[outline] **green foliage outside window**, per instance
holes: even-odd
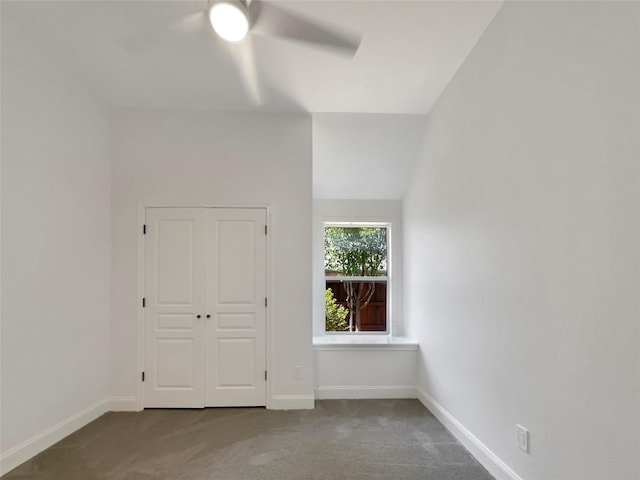
[[[386,228],[374,227],[325,227],[325,271],[345,276],[377,276],[386,275],[387,245],[387,235]]]
[[[334,296],[331,288],[327,288],[325,292],[326,314],[326,331],[349,331],[349,327],[346,319],[349,313],[348,309],[338,304]]]

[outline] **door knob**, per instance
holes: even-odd
[[[211,316],[212,315],[208,314],[207,313],[206,318],[211,318]]]
[[[197,319],[201,318],[201,315],[196,315],[196,318],[199,318]]]

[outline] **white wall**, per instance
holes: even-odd
[[[313,113],[313,198],[318,199],[346,199],[399,200],[404,196],[420,147],[426,117],[421,115],[347,113]]]
[[[35,438],[51,427],[87,409],[94,413],[106,410],[109,384],[110,246],[110,130],[101,110],[74,77],[68,74],[44,48],[32,42],[16,22],[2,12],[2,309],[1,433],[2,471],[8,469],[46,445],[52,437]]]
[[[317,398],[416,398],[416,375],[418,346],[414,344],[318,344],[314,345],[315,378],[316,384],[315,393]]]
[[[419,386],[438,404],[523,479],[640,479],[638,462],[639,392],[639,167],[640,4],[636,2],[506,2],[431,113],[427,124],[423,151],[405,202],[406,314],[409,333],[420,339]],[[530,454],[522,453],[516,445],[516,422],[530,430]]]
[[[139,226],[137,217],[140,205],[265,205],[270,207],[271,293],[269,302],[271,315],[270,373],[271,407],[313,406],[311,300],[311,120],[308,115],[288,114],[193,113],[183,112],[120,110],[113,114],[114,135],[113,182],[113,261],[112,386],[114,395],[125,401],[136,396],[139,379],[137,360],[137,278]],[[303,380],[294,380],[295,365],[303,366]]]

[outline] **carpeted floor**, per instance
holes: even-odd
[[[375,479],[380,480],[488,480],[493,478],[446,430],[417,400],[317,400],[315,410],[282,411],[235,408],[192,410],[147,410],[137,413],[108,413],[7,474],[1,479],[70,480],[315,480]]]

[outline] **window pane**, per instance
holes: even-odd
[[[387,331],[387,281],[375,281],[377,282],[326,280],[326,331],[331,332],[382,332]]]
[[[326,226],[325,231],[325,276],[387,276],[387,227],[356,227]]]

